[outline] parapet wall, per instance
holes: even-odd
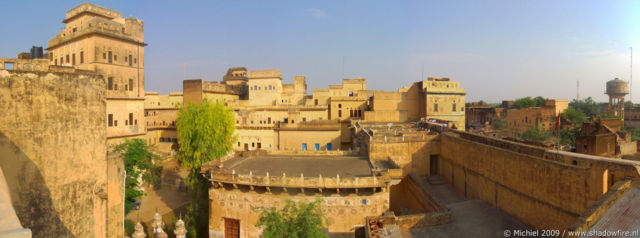
[[[591,205],[603,195],[613,183],[627,177],[640,177],[639,173],[640,163],[560,151],[553,151],[492,138],[460,132],[447,132],[442,134],[440,140],[441,145],[437,171],[460,193],[471,199],[482,199],[526,224],[539,229],[565,229]]]
[[[0,167],[5,174],[13,205],[22,225],[32,230],[34,237],[102,237],[106,234],[107,214],[107,173],[105,117],[106,113],[105,82],[102,77],[90,74],[38,72],[25,72],[0,70]]]

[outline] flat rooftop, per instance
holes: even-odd
[[[262,155],[254,157],[238,157],[232,158],[223,162],[224,168],[234,170],[240,174],[248,174],[251,170],[254,175],[265,175],[268,171],[271,176],[280,176],[285,172],[287,177],[291,177],[300,176],[301,172],[306,177],[318,177],[321,173],[323,177],[335,177],[338,173],[341,178],[352,177],[367,177],[372,175],[371,166],[367,157],[353,156],[315,156],[281,155]]]
[[[612,207],[608,209],[606,213],[601,217],[595,225],[590,228],[590,231],[616,231],[620,230],[625,231],[638,231],[640,228],[640,188],[636,187],[633,187],[622,196],[622,197],[618,199]]]

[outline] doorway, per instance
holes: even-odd
[[[240,237],[240,233],[239,220],[235,219],[225,218],[224,217],[225,227],[224,233],[225,233],[224,237],[227,238],[238,238]]]
[[[430,175],[438,175],[438,155],[430,155]]]

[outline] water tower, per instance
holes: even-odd
[[[611,80],[606,83],[606,93],[609,97],[609,113],[621,117],[619,118],[624,118],[624,103],[625,105],[624,98],[627,93],[628,95],[627,82],[616,78],[613,80]]]

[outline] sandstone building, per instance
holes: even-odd
[[[159,151],[168,155],[175,155],[178,148],[178,139],[176,128],[177,113],[179,106],[183,101],[183,96],[181,92],[173,92],[167,95],[160,95],[155,92],[145,92],[145,110],[144,114],[147,128],[146,140],[149,145],[156,145]]]
[[[123,138],[143,137],[146,132],[144,118],[144,46],[143,21],[133,18],[123,18],[121,13],[88,3],[83,3],[67,12],[64,20],[65,28],[49,42],[47,47],[49,60],[52,65],[69,66],[80,69],[93,71],[105,77],[107,92],[107,136],[109,144],[118,143]]]
[[[389,209],[389,187],[400,182],[390,172],[374,172],[365,158],[341,153],[312,153],[293,157],[274,154],[232,158],[224,162],[224,169],[213,165],[205,169],[212,183],[212,188],[209,192],[210,204],[210,237],[258,237],[262,231],[254,225],[259,219],[259,208],[283,205],[285,199],[296,201],[313,201],[319,198],[322,202],[322,208],[328,220],[328,232],[332,234],[353,233],[355,227],[362,226],[361,221],[364,217],[379,214]]]
[[[275,150],[347,150],[351,148],[351,133],[349,128],[352,121],[391,122],[417,121],[422,118],[436,119],[449,122],[452,127],[463,130],[465,126],[464,114],[465,90],[448,78],[430,78],[401,89],[397,92],[387,92],[368,90],[366,86],[366,79],[361,78],[351,79],[343,79],[342,85],[331,85],[326,89],[313,89],[311,95],[307,95],[306,76],[295,76],[292,84],[283,84],[280,70],[260,70],[250,71],[243,67],[235,67],[229,69],[221,82],[211,82],[200,79],[188,80],[183,81],[184,103],[198,102],[206,98],[214,102],[220,102],[232,108],[236,113],[236,131],[238,139],[234,150],[253,150],[258,149]],[[307,134],[305,142],[283,137],[284,134]],[[313,121],[324,121],[313,124]]]

